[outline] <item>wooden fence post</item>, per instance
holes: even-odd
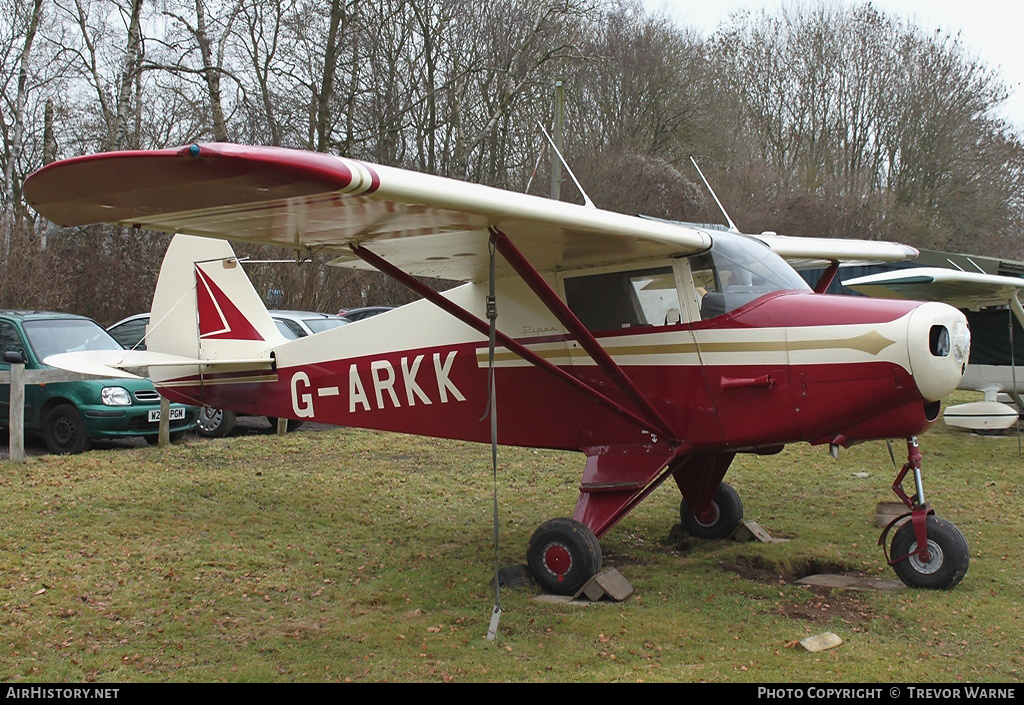
[[[158,445],[161,447],[168,445],[170,441],[169,432],[170,411],[169,400],[165,397],[161,396],[160,401],[160,414],[158,436]]]
[[[10,368],[9,421],[9,458],[14,461],[25,461],[24,430],[25,398],[25,384],[24,379],[25,365],[21,363],[11,363]]]

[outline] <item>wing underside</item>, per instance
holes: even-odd
[[[482,280],[488,275],[488,238],[492,227],[503,231],[541,272],[684,255],[708,249],[712,236],[696,228],[660,222],[403,170],[367,164],[331,155],[277,148],[211,144],[163,150],[98,154],[53,163],[30,176],[25,185],[26,199],[39,213],[61,226],[113,223],[156,231],[181,233],[334,254],[338,266],[366,267],[352,252],[352,246],[363,246],[411,274],[461,280]]]

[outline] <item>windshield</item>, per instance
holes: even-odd
[[[690,261],[694,284],[701,298],[701,318],[705,319],[726,313],[769,293],[792,290],[801,291],[810,291],[810,287],[789,264],[762,243],[740,236],[716,233],[712,249],[708,252],[693,256]]]
[[[338,318],[324,318],[304,319],[303,322],[313,333],[318,333],[338,327],[350,322],[340,317]]]
[[[51,319],[47,320],[26,321],[23,326],[30,345],[40,361],[51,355],[69,352],[93,350],[118,350],[124,348],[96,323],[87,319]]]

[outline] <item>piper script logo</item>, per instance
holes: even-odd
[[[465,397],[449,377],[458,352],[451,350],[442,361],[441,353],[432,353],[432,365],[424,364],[426,354],[400,358],[397,367],[388,360],[376,360],[369,363],[351,364],[348,369],[347,390],[349,412],[378,410],[448,402],[453,400],[465,402]],[[314,384],[307,373],[300,371],[292,375],[290,385],[293,410],[298,418],[314,418],[317,399],[342,396],[342,387]]]

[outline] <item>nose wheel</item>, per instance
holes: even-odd
[[[891,545],[890,554],[895,559],[892,563],[893,568],[900,580],[909,586],[932,589],[950,589],[959,583],[967,572],[969,561],[969,551],[967,543],[961,532],[951,523],[935,516],[926,516],[926,540],[920,545],[913,521],[904,524],[895,534]]]
[[[955,525],[936,516],[924,499],[924,491],[921,476],[921,457],[916,438],[910,438],[908,442],[908,460],[899,473],[893,485],[893,490],[910,511],[889,524],[879,539],[879,545],[884,546],[888,534],[895,525],[908,516],[911,517],[895,533],[887,555],[887,560],[900,580],[909,587],[948,590],[958,585],[966,574],[969,564],[969,548],[965,538]],[[913,470],[917,491],[912,498],[902,489],[903,479]]]

